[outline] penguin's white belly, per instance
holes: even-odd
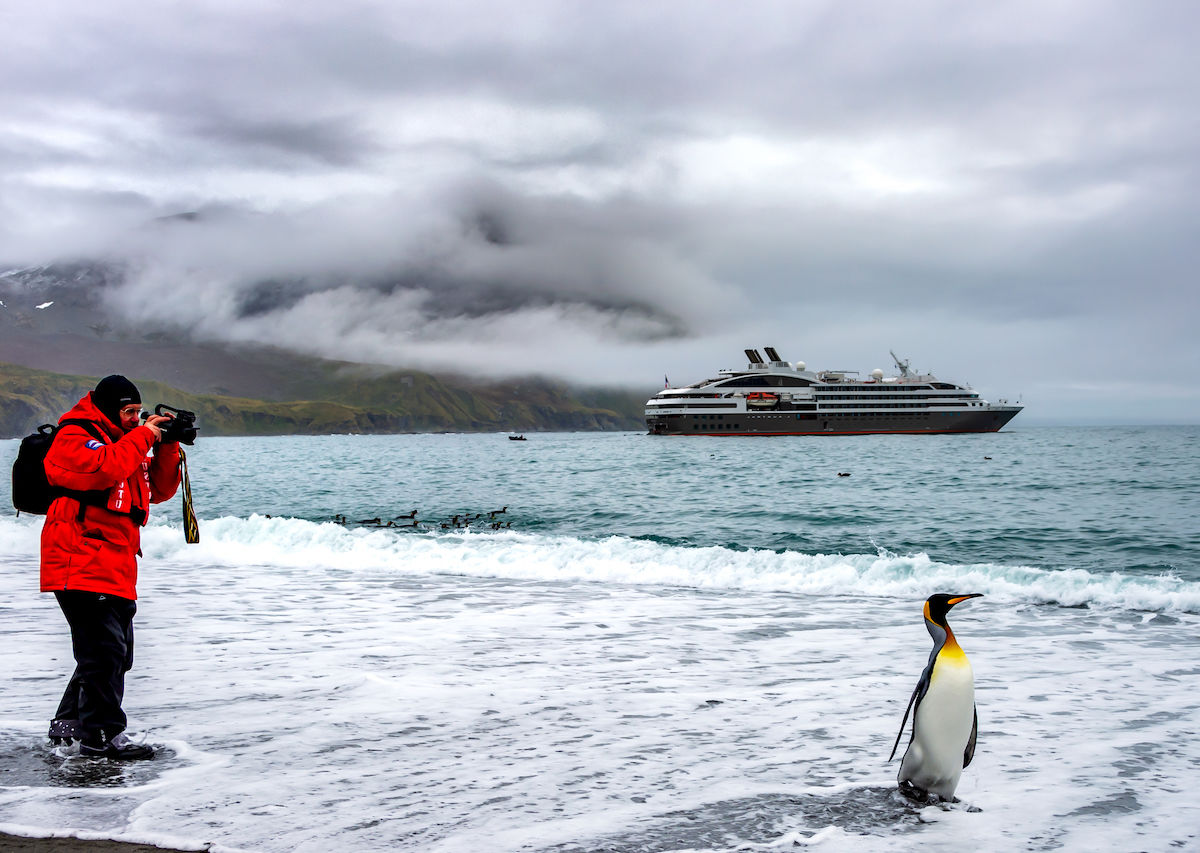
[[[949,658],[940,657],[933,670],[929,688],[915,712],[913,738],[902,762],[899,779],[929,793],[948,799],[952,798],[963,768],[964,756],[974,722],[974,700],[973,671],[964,654]]]

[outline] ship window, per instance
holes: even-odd
[[[719,383],[716,387],[745,387],[754,388],[777,387],[807,387],[811,385],[810,381],[799,377],[770,375],[766,376],[745,375],[724,381]]]
[[[768,387],[767,377],[762,376],[747,376],[733,379],[720,383],[717,387],[733,386],[744,387]]]

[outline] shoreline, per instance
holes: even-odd
[[[0,853],[77,853],[82,850],[88,853],[194,853],[216,849],[213,845],[205,844],[187,850],[142,843],[117,841],[109,839],[86,839],[68,835],[30,836],[15,835],[0,831]]]

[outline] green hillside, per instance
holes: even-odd
[[[129,376],[139,386],[147,409],[160,402],[196,412],[203,436],[471,431],[514,431],[635,430],[643,428],[642,411],[645,395],[622,391],[573,391],[564,384],[538,378],[483,385],[408,371],[386,371],[330,362],[306,383],[304,399],[270,401],[212,394],[195,394],[152,380]],[[98,377],[67,375],[0,363],[0,437],[24,436],[42,422],[53,422],[96,384]]]

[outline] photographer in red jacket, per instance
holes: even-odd
[[[153,758],[153,748],[129,741],[123,733],[127,722],[122,705],[125,673],[131,668],[133,655],[133,618],[136,611],[137,558],[140,554],[140,529],[146,522],[150,504],[169,500],[180,485],[180,458],[178,442],[162,443],[161,427],[171,418],[152,415],[140,426],[141,396],[135,385],[123,376],[106,377],[59,420],[80,419],[96,423],[107,440],[100,441],[78,424],[62,425],[44,459],[48,483],[68,492],[52,501],[41,535],[41,591],[54,593],[70,627],[76,667],[50,726],[49,737],[55,741],[79,739],[81,755],[127,760]]]

